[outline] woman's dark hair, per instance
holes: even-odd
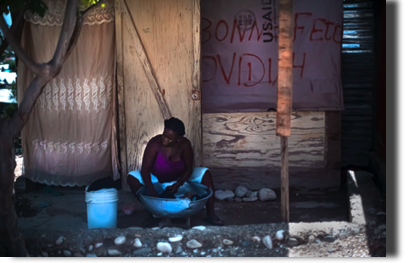
[[[169,129],[173,131],[179,135],[180,136],[184,136],[185,134],[185,128],[184,123],[180,120],[174,117],[169,118],[171,119],[167,119],[164,121],[164,125],[166,129]]]

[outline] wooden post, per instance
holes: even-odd
[[[281,168],[281,215],[284,222],[289,222],[289,174],[288,151],[288,136],[290,136],[291,124],[292,98],[293,77],[292,74],[293,63],[292,59],[293,49],[293,0],[279,0],[279,47],[278,51],[279,55],[278,68],[278,90],[277,94],[276,133],[277,136],[281,136],[281,159],[282,163]]]

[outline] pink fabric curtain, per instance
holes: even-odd
[[[115,77],[115,40],[114,5],[112,1],[103,8],[99,8],[86,18],[76,48],[64,65],[61,73],[46,85],[42,93],[38,98],[30,117],[22,132],[22,137],[24,164],[24,176],[34,181],[50,185],[73,186],[85,186],[97,179],[110,176],[114,179],[119,179],[116,138]],[[35,60],[40,63],[49,61],[52,57],[60,34],[65,6],[65,1],[45,1],[49,7],[48,11],[44,18],[28,13],[25,16],[26,21],[22,38],[22,46]],[[18,97],[21,99],[26,88],[33,78],[33,73],[25,67],[23,63],[19,63],[18,70]]]

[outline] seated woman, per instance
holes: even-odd
[[[179,188],[187,181],[197,182],[209,187],[215,192],[213,182],[212,176],[208,168],[200,167],[193,168],[193,162],[194,156],[192,147],[190,141],[184,137],[185,133],[185,127],[182,121],[173,117],[164,121],[164,129],[163,134],[153,137],[148,143],[144,152],[141,172],[133,171],[129,173],[127,180],[131,190],[136,196],[139,189],[145,185],[148,188],[150,196],[158,196],[153,184],[158,182],[161,183],[177,181],[171,187],[171,194],[176,193]],[[206,211],[207,215],[206,219],[209,223],[220,226],[224,225],[224,222],[217,217],[214,210],[214,194],[208,200],[206,206]]]

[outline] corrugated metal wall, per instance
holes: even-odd
[[[369,160],[372,138],[373,114],[373,93],[375,76],[374,53],[374,5],[373,1],[353,0],[344,0],[344,26],[342,56],[342,72],[343,92],[345,109],[342,113],[341,152],[341,165],[344,166],[350,164],[361,166],[366,166]]]

